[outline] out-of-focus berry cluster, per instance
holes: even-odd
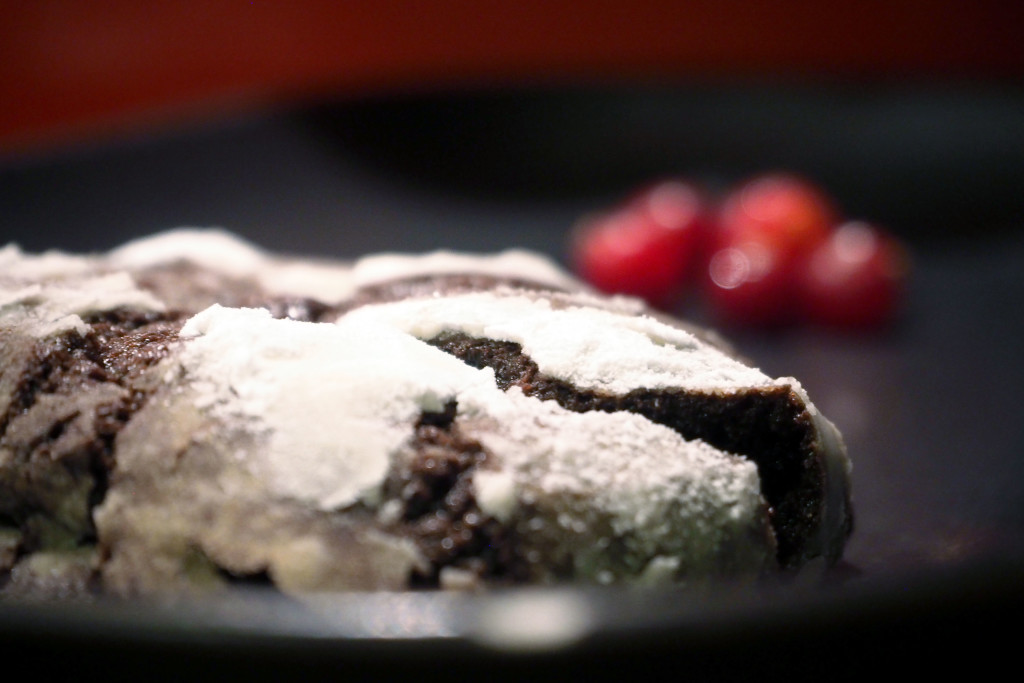
[[[774,173],[747,180],[715,198],[688,179],[670,178],[641,189],[612,209],[582,218],[571,235],[570,256],[575,273],[601,291],[639,296],[660,309],[675,310],[689,294],[698,293],[714,317],[724,324],[767,327],[809,323],[845,329],[874,329],[892,322],[900,313],[909,272],[907,249],[891,234],[874,224],[846,219],[825,192],[809,181],[790,174]]]

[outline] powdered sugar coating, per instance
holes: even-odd
[[[446,331],[462,332],[471,336],[518,343],[543,373],[581,388],[622,395],[636,388],[657,389],[683,386],[692,390],[720,391],[732,388],[768,386],[775,380],[733,359],[688,332],[650,318],[590,305],[573,305],[571,298],[556,308],[550,300],[513,292],[483,292],[365,306],[347,315],[347,319],[366,324],[387,324],[422,339],[431,339]]]
[[[383,253],[367,256],[352,262],[290,258],[269,253],[226,231],[214,229],[179,228],[132,241],[112,251],[104,261],[108,268],[137,270],[184,261],[236,278],[252,278],[269,294],[313,297],[328,303],[335,303],[353,295],[357,289],[396,279],[428,275],[469,273],[496,276],[520,276],[557,288],[575,288],[581,285],[547,258],[535,253],[513,249],[495,254],[465,254],[442,250],[424,254]]]
[[[514,488],[518,507],[527,504],[540,539],[545,536],[538,520],[560,539],[567,537],[574,574],[597,580],[638,577],[655,557],[675,557],[677,571],[683,575],[702,575],[716,571],[757,570],[767,567],[774,556],[774,542],[767,529],[766,506],[761,496],[757,469],[752,462],[724,453],[700,441],[686,441],[674,431],[632,413],[568,412],[552,402],[525,397],[518,387],[510,388],[501,401],[475,394],[477,386],[461,394],[465,430],[490,451],[501,455],[502,473],[510,484],[478,486],[483,510],[499,515],[509,506],[507,488]],[[619,551],[607,552],[613,538]]]
[[[5,326],[15,327],[36,337],[46,337],[74,330],[83,334],[88,330],[81,316],[108,311],[121,307],[154,312],[164,310],[163,304],[150,293],[138,288],[127,273],[119,272],[98,276],[72,277],[29,283],[0,279],[0,318]]]
[[[465,381],[487,382],[482,373],[403,334],[380,326],[326,325],[274,319],[263,309],[232,309],[215,306],[191,318],[180,332],[185,342],[179,359],[188,383],[199,392],[199,402],[224,421],[248,421],[247,429],[266,433],[266,449],[251,455],[253,467],[261,472],[275,493],[311,502],[321,509],[344,508],[360,500],[374,501],[394,454],[411,436],[417,418],[423,411],[440,412]]]
[[[265,434],[264,447],[248,455],[251,467],[274,494],[308,501],[327,511],[358,503],[376,506],[388,467],[412,438],[413,427],[420,412],[440,412],[450,400],[458,406],[456,425],[487,448],[490,465],[478,484],[482,510],[508,522],[522,516],[525,510],[581,541],[573,551],[577,576],[598,580],[600,572],[611,572],[617,579],[638,574],[655,555],[679,556],[683,572],[701,573],[724,564],[754,571],[763,567],[773,552],[755,465],[697,442],[688,442],[674,432],[635,414],[572,413],[552,403],[526,397],[519,390],[500,391],[490,369],[478,370],[396,328],[356,317],[330,325],[271,319],[264,311],[212,308],[193,317],[182,330],[184,341],[179,362],[208,412],[231,424],[244,423],[247,430]],[[625,548],[611,561],[589,551],[609,534],[623,540]]]
[[[178,261],[186,261],[219,272],[238,277],[244,277],[257,273],[266,263],[269,257],[264,251],[226,231],[215,229],[180,228],[131,241],[111,251],[106,259],[112,268],[131,269],[142,269]]]
[[[43,279],[57,279],[90,273],[96,266],[96,259],[54,251],[48,251],[41,254],[26,254],[17,245],[12,243],[0,248],[0,278],[13,280],[37,281]]]
[[[475,273],[496,276],[516,275],[526,277],[535,282],[559,288],[577,288],[581,284],[548,259],[536,253],[515,249],[511,249],[495,254],[468,254],[443,250],[421,255],[390,253],[367,256],[354,263],[353,277],[357,285],[366,286],[401,278],[410,278],[427,275]]]

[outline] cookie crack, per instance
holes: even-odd
[[[725,394],[677,390],[654,390],[639,388],[621,396],[578,388],[565,381],[545,375],[518,343],[471,336],[460,332],[445,332],[426,342],[478,369],[492,368],[497,386],[505,391],[516,385],[525,395],[542,400],[553,400],[565,409],[577,412],[632,412],[672,429],[688,440],[700,439],[721,450],[747,457],[758,466],[763,495],[770,507],[770,517],[778,545],[778,562],[784,566],[798,564],[802,559],[803,546],[818,524],[824,492],[824,471],[813,456],[815,441],[812,419],[790,387],[778,386]]]
[[[401,502],[400,518],[395,523],[396,531],[414,540],[428,562],[426,569],[414,571],[409,584],[414,588],[434,588],[440,586],[442,571],[448,568],[458,569],[490,582],[512,579],[519,572],[511,536],[512,532],[481,510],[474,494],[473,474],[487,463],[489,454],[480,443],[464,434],[457,423],[457,403],[451,400],[441,412],[423,412],[418,420],[406,456],[393,466],[384,485],[385,498]]]
[[[14,461],[21,463],[20,472],[0,472],[0,492],[6,500],[2,508],[23,520],[39,512],[65,516],[73,513],[79,543],[88,544],[96,540],[91,511],[105,498],[109,476],[115,465],[114,442],[117,435],[147,400],[151,391],[135,385],[142,373],[168,355],[185,316],[177,313],[148,313],[119,309],[82,317],[88,329],[84,334],[76,331],[37,341],[5,414],[0,419],[0,440],[12,453]],[[24,415],[31,429],[41,430],[33,437],[30,432],[13,442],[8,433],[14,421]],[[83,497],[75,472],[89,473],[89,489]],[[41,495],[32,494],[31,481],[46,482]],[[102,393],[91,390],[108,384],[116,389]],[[60,410],[48,422],[46,416],[49,409]],[[39,405],[44,396],[48,397],[49,407]],[[76,509],[68,510],[72,501]]]

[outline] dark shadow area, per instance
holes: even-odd
[[[640,87],[509,90],[434,93],[322,106],[308,116],[346,154],[430,190],[492,200],[615,196],[659,175],[691,175],[716,187],[765,170],[786,169],[808,175],[834,194],[849,215],[880,221],[915,241],[954,237],[981,229],[999,230],[1024,218],[1024,197],[1017,189],[1024,172],[1024,89],[1007,83],[755,83],[697,83]]]
[[[16,241],[28,249],[103,250],[136,236],[179,225],[224,226],[273,250],[347,256],[378,250],[414,251],[442,247],[484,251],[501,242],[561,255],[565,233],[583,213],[607,206],[640,184],[665,175],[686,175],[719,189],[752,174],[779,168],[805,174],[833,195],[848,216],[876,221],[922,247],[1005,233],[1024,222],[1024,195],[1018,188],[1024,173],[1024,87],[1004,82],[884,83],[836,82],[685,83],[579,87],[461,90],[340,101],[189,128],[98,142],[35,157],[0,158],[0,242]]]

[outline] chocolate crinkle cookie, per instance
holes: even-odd
[[[793,378],[772,378],[738,360],[715,335],[654,315],[633,299],[597,296],[541,256],[515,251],[481,257],[444,252],[419,256],[381,255],[350,262],[290,258],[266,253],[222,231],[177,230],[136,241],[101,255],[26,254],[13,244],[0,249],[0,597],[57,598],[189,596],[255,582],[289,594],[572,582],[654,584],[754,577],[795,569],[815,557],[836,561],[851,530],[849,464],[840,435]]]

